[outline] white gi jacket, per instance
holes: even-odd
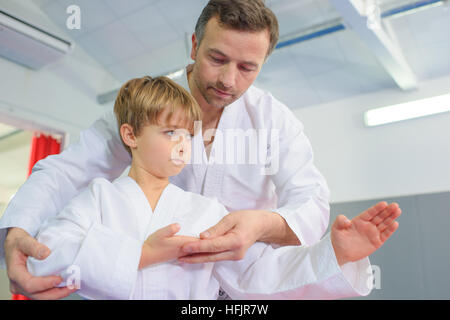
[[[223,287],[232,299],[275,299],[288,298],[309,299],[313,298],[330,299],[369,294],[372,286],[371,278],[372,274],[368,258],[346,265],[340,270],[328,235],[313,246],[288,246],[275,249],[264,243],[255,243],[248,251],[243,260],[198,264],[188,264],[175,261],[153,265],[138,271],[142,244],[148,236],[157,230],[177,221],[181,227],[178,235],[198,236],[200,232],[217,223],[227,212],[224,206],[216,201],[191,192],[186,192],[171,183],[165,188],[154,211],[138,184],[131,177],[122,177],[112,183],[103,178],[95,179],[86,190],[72,200],[60,214],[47,222],[36,238],[51,249],[51,254],[46,260],[27,259],[30,273],[40,276],[61,274],[65,282],[75,267],[81,284],[78,294],[90,299],[217,299],[219,286]],[[110,232],[121,234],[122,243],[107,243]],[[120,264],[109,264],[110,256],[120,256]],[[98,241],[102,234],[106,235],[104,241]]]
[[[173,177],[170,181],[184,190],[202,194],[210,198],[215,198],[230,211],[245,209],[261,209],[274,211],[281,215],[304,245],[311,245],[318,241],[327,229],[329,218],[329,190],[323,177],[313,164],[313,153],[308,139],[303,132],[303,125],[286,106],[273,98],[271,94],[251,86],[243,96],[225,108],[219,122],[218,130],[225,133],[238,127],[246,132],[252,128],[262,137],[258,142],[259,149],[267,152],[277,163],[269,168],[273,168],[273,174],[262,174],[263,164],[249,161],[244,164],[212,163],[198,161],[206,158],[201,132],[195,136],[192,142],[193,152],[192,164],[186,166],[179,175]],[[58,213],[95,178],[102,177],[112,182],[131,164],[131,158],[121,142],[114,113],[109,111],[88,129],[81,132],[79,142],[71,145],[59,155],[52,155],[34,165],[32,174],[11,201],[0,221],[0,265],[4,266],[4,251],[3,246],[7,227],[20,227],[35,237],[43,222]],[[222,152],[223,158],[230,154],[226,140],[216,136],[213,143],[211,154],[212,158],[221,158],[215,154]],[[116,242],[121,243],[126,241],[111,233],[108,239],[106,234],[99,234],[100,238],[111,243]],[[107,257],[110,265],[121,264],[120,255],[112,254]],[[186,76],[183,85],[188,89]],[[278,135],[279,139],[271,140]],[[92,250],[92,255],[98,254]]]

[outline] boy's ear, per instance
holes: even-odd
[[[136,148],[137,144],[136,143],[136,137],[135,137],[133,128],[131,125],[124,123],[120,128],[120,134],[123,141],[130,149]]]

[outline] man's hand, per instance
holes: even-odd
[[[385,202],[381,202],[366,210],[352,220],[350,220],[343,215],[338,216],[332,226],[331,231],[331,240],[338,263],[342,265],[348,262],[352,262],[357,261],[368,256],[381,247],[385,242],[398,228],[398,223],[396,220],[401,214],[401,210],[396,202],[389,205]]]
[[[4,247],[7,272],[10,282],[10,291],[14,294],[21,294],[33,299],[61,299],[75,292],[77,289],[68,289],[67,287],[59,288],[55,288],[63,279],[58,276],[34,277],[28,272],[26,264],[27,258],[30,256],[37,259],[42,260],[49,256],[50,250],[44,245],[39,242],[22,229],[18,228],[10,228],[6,237]]]
[[[201,263],[225,260],[239,260],[243,258],[249,247],[253,245],[256,241],[273,242],[281,244],[299,244],[298,239],[288,226],[284,219],[276,213],[260,210],[242,210],[232,212],[225,216],[219,223],[200,234],[201,241],[187,244],[183,247],[184,253],[190,255],[179,258],[179,261],[190,263]]]
[[[198,238],[186,236],[178,236],[174,235],[181,229],[178,223],[174,223],[156,231],[147,238],[144,243],[142,248],[141,257],[139,265],[139,270],[153,264],[169,261],[177,258],[186,254],[182,250],[182,246],[188,243],[192,243],[194,241],[199,241]]]

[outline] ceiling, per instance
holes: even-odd
[[[181,68],[189,63],[190,37],[199,15],[207,0],[134,0],[130,1],[116,0],[34,0],[44,13],[72,39],[119,81],[123,82],[133,77],[149,74],[154,75],[165,74]],[[293,109],[322,103],[388,88],[397,88],[396,84],[364,42],[351,29],[347,29],[276,50],[265,65],[256,82],[257,86],[271,91],[274,95]],[[442,76],[450,74],[450,24],[450,11],[446,5],[429,8],[407,15],[388,19],[391,29],[409,65],[419,80]],[[279,18],[281,40],[285,36],[340,17],[339,13],[328,0],[270,0],[266,2]],[[66,8],[73,4],[79,5],[81,12],[81,30],[66,29]],[[384,0],[379,2],[383,11],[419,1],[407,0]]]

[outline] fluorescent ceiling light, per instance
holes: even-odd
[[[62,39],[5,12],[0,9],[0,56],[18,64],[30,68],[34,70],[38,70],[47,65],[56,61],[69,53],[72,48],[72,44]]]
[[[438,96],[390,106],[369,110],[364,113],[364,121],[366,126],[374,126],[411,119],[450,111],[450,94],[446,94],[444,95]]]
[[[51,47],[64,53],[68,53],[72,47],[71,43],[51,34],[40,29],[30,24],[10,15],[7,13],[0,10],[0,25],[10,28],[22,34]]]

